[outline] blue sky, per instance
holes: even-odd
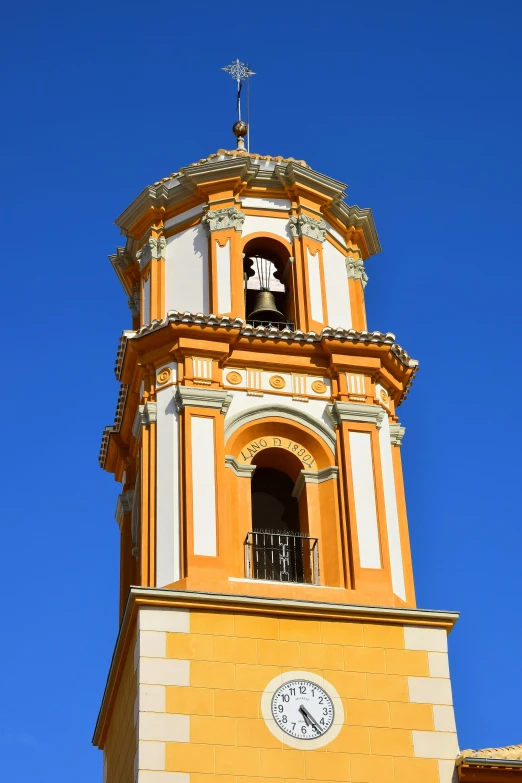
[[[1,136],[2,167],[3,305],[3,592],[1,663],[0,745],[4,778],[22,783],[101,780],[100,756],[90,741],[117,629],[118,542],[114,511],[118,486],[96,466],[102,426],[112,422],[118,390],[112,371],[119,332],[130,325],[127,304],[107,258],[121,240],[112,221],[146,184],[233,142],[234,86],[220,68],[240,56],[257,72],[252,82],[252,151],[303,158],[316,169],[349,184],[349,203],[372,207],[384,252],[368,262],[367,304],[371,329],[392,330],[409,353],[420,360],[421,370],[400,416],[407,428],[403,454],[418,603],[423,608],[459,609],[463,614],[449,642],[460,747],[520,743],[520,611],[520,419],[518,397],[522,384],[520,356],[521,64],[522,3],[449,0],[300,3],[299,7],[269,0],[226,5],[202,0],[197,4],[114,2],[29,2],[4,4],[0,56],[5,76]]]

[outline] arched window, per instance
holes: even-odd
[[[244,247],[244,262],[245,310],[247,321],[256,325],[276,325],[282,328],[287,325],[293,329],[294,310],[291,293],[291,274],[289,274],[289,254],[282,244],[268,237],[253,237]]]
[[[295,482],[301,468],[300,463],[294,463],[295,457],[281,464],[281,449],[265,449],[253,462],[256,466],[251,485],[252,529],[247,538],[247,574],[254,578],[274,581],[315,583],[318,579],[317,540],[309,537],[307,531],[305,508],[300,508],[294,492]]]
[[[279,470],[267,467],[257,467],[252,479],[251,493],[252,499],[252,530],[256,532],[261,531],[299,533],[299,511],[297,499],[292,495],[294,483],[287,474]]]

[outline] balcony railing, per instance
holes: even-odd
[[[319,584],[319,562],[318,539],[295,533],[264,531],[248,532],[245,542],[245,570],[247,578],[274,581],[296,583]]]
[[[247,324],[254,327],[267,327],[265,328],[274,327],[281,331],[285,329],[289,329],[291,331],[295,331],[295,325],[293,322],[287,321],[282,322],[278,321],[264,320],[247,319]]]

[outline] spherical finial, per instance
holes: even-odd
[[[235,122],[232,128],[234,135],[238,138],[245,137],[248,131],[248,126],[244,121],[240,120]]]

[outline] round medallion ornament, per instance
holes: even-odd
[[[237,385],[241,383],[242,382],[242,378],[241,374],[235,371],[230,371],[226,376],[226,380],[229,384],[233,385]]]
[[[286,385],[285,379],[278,375],[275,375],[270,378],[269,382],[272,387],[276,389],[283,389]]]
[[[380,396],[381,400],[385,403],[388,403],[389,401],[389,396],[386,390],[382,389],[380,391]]]
[[[157,376],[157,380],[158,384],[162,385],[168,382],[172,375],[172,370],[169,368],[164,368],[158,372]]]
[[[326,384],[322,381],[318,380],[312,383],[312,389],[315,393],[320,394],[322,394],[326,392],[327,388]]]

